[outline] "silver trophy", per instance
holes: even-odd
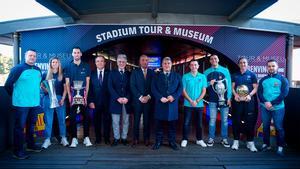
[[[83,86],[82,88],[83,82],[84,81],[73,81],[73,89],[76,90],[76,94],[73,98],[72,106],[73,105],[84,105],[84,97],[80,95],[80,90],[85,88]]]
[[[58,102],[57,95],[56,97],[55,84],[55,79],[51,79],[49,80],[44,80],[43,82],[47,90],[49,97],[50,103],[49,107],[51,108],[55,108],[60,106]]]
[[[224,97],[226,90],[227,92],[227,89],[224,83],[224,80],[226,83],[226,79],[221,80],[215,81],[215,83],[216,84],[212,85],[212,89],[214,90],[218,97],[218,105],[220,106],[224,106],[228,105],[226,104],[225,95]]]

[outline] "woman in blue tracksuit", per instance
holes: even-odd
[[[258,94],[260,100],[260,104],[263,126],[263,139],[264,143],[261,149],[262,151],[266,151],[271,149],[270,144],[270,127],[271,119],[273,118],[276,131],[277,135],[277,146],[278,144],[277,154],[283,155],[284,135],[283,122],[285,111],[284,98],[288,95],[289,87],[287,79],[281,75],[277,74],[278,66],[277,61],[273,60],[269,60],[267,63],[268,75],[264,77],[259,81]]]

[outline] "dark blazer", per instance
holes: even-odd
[[[163,74],[163,72],[160,72],[156,75],[155,75],[152,81],[151,89],[154,97],[155,97],[155,118],[159,120],[165,120],[170,121],[179,119],[178,118],[178,102],[181,95],[183,89],[182,82],[180,75],[174,72],[171,72],[169,76],[166,79],[166,75]],[[172,95],[175,100],[171,103],[169,103],[171,102],[163,103],[159,100],[163,97],[167,97],[166,98],[170,95]]]
[[[117,70],[112,70],[109,75],[108,82],[108,87],[110,95],[110,102],[109,109],[112,114],[121,114],[122,110],[122,105],[116,100],[121,97],[125,97],[129,100],[127,104],[125,105],[127,113],[130,113],[130,72],[126,71],[124,73],[123,78],[120,72],[116,69]]]
[[[132,71],[130,79],[130,85],[132,96],[132,98],[134,106],[138,106],[136,105],[137,103],[139,107],[141,103],[139,100],[140,96],[145,96],[150,95],[152,98],[151,88],[151,84],[154,73],[154,71],[150,69],[147,69],[147,73],[146,78],[145,80],[143,72],[141,68],[137,68]]]
[[[94,102],[95,106],[106,106],[108,109],[109,100],[108,81],[109,71],[105,69],[104,71],[104,75],[102,85],[100,85],[98,78],[97,70],[96,70],[91,73],[90,82],[89,92],[88,99],[88,103]]]

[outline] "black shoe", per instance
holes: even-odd
[[[144,143],[144,144],[147,148],[150,144],[150,141],[149,140],[145,140]]]
[[[94,144],[97,146],[100,146],[101,144],[101,142],[97,141],[96,140]]]
[[[26,151],[35,152],[41,152],[42,151],[41,147],[35,145],[33,146],[27,146],[27,147]]]
[[[152,149],[154,150],[158,150],[160,148],[161,144],[160,142],[156,142],[153,146]]]
[[[100,139],[96,139],[95,144],[96,145],[97,145],[101,144],[101,140]]]
[[[103,142],[107,145],[111,144],[110,143],[110,140],[108,140],[110,139],[106,140]]]
[[[21,160],[28,159],[29,158],[29,154],[28,156],[25,152],[14,152],[13,154],[13,158]]]
[[[138,140],[133,140],[133,142],[131,146],[132,147],[136,147],[138,144]]]
[[[271,147],[269,145],[265,144],[263,144],[260,150],[260,151],[265,152],[269,151],[270,149],[271,151]]]
[[[127,139],[121,139],[121,143],[125,146],[129,145],[128,144],[128,143]]]
[[[174,142],[170,142],[169,145],[173,150],[179,150],[179,149],[176,143]]]
[[[110,145],[113,146],[113,147],[118,145],[119,140],[115,139],[114,140],[112,144]]]

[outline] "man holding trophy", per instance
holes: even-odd
[[[217,55],[211,55],[210,58],[211,67],[207,69],[204,73],[206,75],[208,84],[207,91],[209,98],[210,119],[209,124],[209,138],[207,146],[213,146],[214,142],[216,125],[216,120],[218,108],[220,109],[221,117],[221,130],[222,144],[226,147],[230,147],[227,139],[228,135],[228,116],[229,108],[231,105],[231,97],[232,93],[231,88],[231,79],[230,74],[228,69],[219,65],[219,59]]]
[[[90,77],[90,72],[91,74],[90,68],[88,64],[81,61],[82,53],[80,47],[74,47],[72,52],[73,60],[66,68],[65,78],[66,82],[67,91],[69,99],[71,105],[70,118],[70,126],[72,141],[70,147],[77,147],[78,142],[77,138],[77,134],[76,115],[82,111],[83,117],[84,135],[84,139],[83,143],[87,146],[92,146],[91,142],[89,138],[89,115],[87,109],[87,98],[89,89]]]
[[[233,144],[231,148],[238,151],[239,145],[239,141],[241,129],[241,126],[243,126],[244,132],[247,138],[247,148],[252,152],[257,152],[253,139],[254,139],[254,134],[255,126],[257,119],[257,99],[256,94],[258,86],[257,81],[256,75],[248,69],[248,62],[245,57],[242,57],[238,60],[238,64],[240,68],[240,71],[232,76],[232,91],[234,96],[234,100],[232,105],[234,110],[233,115],[233,131],[234,139]]]

